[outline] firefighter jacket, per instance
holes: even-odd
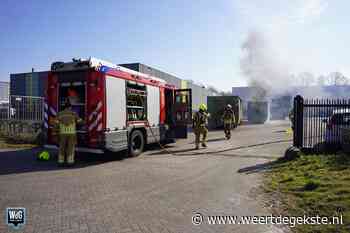
[[[199,111],[195,113],[193,119],[193,128],[196,129],[203,127],[207,127],[206,126],[208,123],[208,113],[203,111]]]
[[[76,123],[80,123],[82,121],[78,116],[76,113],[69,109],[65,109],[59,113],[57,118],[59,130],[59,134],[63,135],[72,134],[76,134]]]
[[[225,109],[223,114],[223,118],[222,116],[224,123],[225,124],[234,124],[236,123],[235,118],[235,117],[234,113],[232,109]]]

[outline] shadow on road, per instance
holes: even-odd
[[[278,131],[273,131],[273,133],[286,133],[286,130],[276,130]]]
[[[107,154],[100,155],[82,153],[78,153],[76,157],[77,164],[72,168],[62,168],[57,166],[57,152],[50,152],[51,156],[50,161],[37,161],[36,158],[37,154],[41,151],[41,148],[32,148],[34,149],[16,150],[0,151],[0,175],[40,171],[46,171],[66,169],[76,169],[100,164],[117,160],[120,161],[127,157],[125,153]],[[256,155],[222,154],[225,152],[254,147],[283,142],[288,142],[291,140],[281,140],[277,141],[267,142],[257,144],[232,147],[219,150],[202,149],[198,150],[191,148],[175,150],[173,145],[167,145],[161,148],[157,145],[147,146],[148,151],[157,150],[162,150],[146,154],[146,156],[168,154],[176,156],[193,156],[209,154],[213,154],[221,156],[243,157],[252,158],[260,158],[273,159],[273,157],[258,155]],[[220,140],[220,138],[216,138],[215,140]]]
[[[276,159],[276,156],[260,155],[248,155],[244,154],[246,155],[234,154],[219,154],[221,153],[215,155],[230,157],[248,158],[266,159]]]
[[[223,141],[226,141],[227,140],[226,137],[220,137],[222,138],[218,138],[208,139],[207,142]]]
[[[157,146],[157,150],[161,150],[153,153],[149,153],[145,156],[163,155],[166,154],[177,155],[179,156],[184,154],[179,154],[177,153],[181,153],[193,151],[197,151],[196,149],[192,148],[183,149],[177,150],[170,149],[169,147],[165,147],[161,148],[160,146]],[[192,154],[187,154],[190,155],[196,155],[196,153]],[[151,149],[155,149],[156,146]],[[186,155],[185,153],[184,155]]]
[[[255,173],[264,172],[269,170],[272,166],[272,165],[276,163],[276,162],[272,161],[274,162],[268,162],[254,165],[239,169],[237,172],[240,173],[250,174]]]
[[[207,139],[207,142],[211,142],[222,141],[226,141],[227,140],[226,137],[219,137],[221,138],[217,138]],[[191,141],[193,142],[190,142],[190,144],[195,144],[195,141]]]
[[[112,161],[121,160],[126,157],[122,153],[113,155],[109,154],[98,155],[82,153],[78,153],[76,156],[76,164],[73,168],[59,167],[57,165],[57,152],[50,151],[50,161],[38,161],[36,158],[37,154],[43,149],[40,148],[35,148],[31,149],[6,151],[0,152],[0,175],[10,174],[17,173],[34,172],[39,171],[47,171],[67,169],[76,169],[108,162]]]

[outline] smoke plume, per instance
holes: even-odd
[[[248,85],[256,88],[256,99],[264,99],[268,96],[277,94],[281,94],[287,91],[291,81],[289,74],[288,67],[280,62],[278,54],[262,33],[257,31],[251,31],[244,42],[241,47],[243,54],[240,63],[241,70],[243,74],[248,80]]]

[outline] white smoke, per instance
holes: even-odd
[[[278,53],[277,52],[262,33],[258,31],[251,31],[244,42],[241,47],[243,54],[240,63],[241,70],[243,74],[248,80],[249,86],[257,87],[256,99],[263,99],[268,96],[282,94],[286,92],[291,85],[292,80],[289,74],[288,66],[280,62]]]
[[[350,95],[347,88],[338,88],[336,92],[335,89],[329,88],[329,86],[338,86],[349,85],[350,79],[346,77],[340,72],[334,72],[316,77],[313,73],[305,71],[295,74],[291,74],[289,67],[293,65],[293,61],[298,58],[290,58],[287,63],[282,62],[281,57],[288,57],[283,54],[281,54],[278,48],[273,47],[273,43],[261,32],[254,30],[255,31],[250,31],[241,46],[242,50],[242,56],[240,62],[240,66],[243,76],[247,79],[249,86],[254,87],[254,92],[253,100],[267,100],[271,97],[291,94],[294,95],[299,94],[308,98],[320,98],[324,97],[328,98],[335,97],[350,97]]]
[[[267,96],[284,94],[290,91],[295,86],[304,86],[317,85],[317,75],[310,73],[311,69],[316,72],[314,68],[315,60],[309,61],[305,58],[311,55],[291,39],[299,32],[305,30],[304,36],[309,35],[307,30],[313,24],[317,24],[322,15],[326,13],[328,8],[328,0],[298,0],[292,1],[284,0],[280,1],[274,0],[269,3],[269,7],[263,7],[267,4],[262,1],[249,0],[245,1],[236,1],[236,7],[240,18],[251,28],[256,28],[260,30],[251,30],[247,35],[241,46],[242,52],[240,63],[241,72],[248,82],[250,86],[257,86],[263,94],[257,93],[257,99],[266,94]],[[317,95],[324,95],[320,86]]]

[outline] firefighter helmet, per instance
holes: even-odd
[[[50,157],[50,156],[48,151],[42,151],[42,152],[38,154],[38,160],[44,161],[48,161]]]
[[[203,111],[207,111],[207,106],[206,105],[202,103],[201,105],[200,103],[199,110]]]

